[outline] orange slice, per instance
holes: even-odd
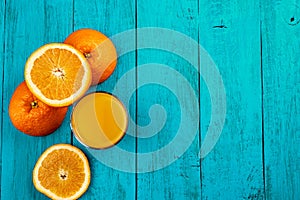
[[[33,171],[33,182],[36,189],[47,196],[52,199],[59,200],[74,200],[80,197],[87,189],[90,183],[90,170],[88,161],[86,157],[82,151],[76,147],[68,144],[56,144],[47,149],[40,157],[37,162]]]
[[[55,107],[69,106],[85,94],[89,87],[92,79],[91,70],[87,60],[80,51],[69,45],[60,43],[50,43],[52,44],[47,44],[41,47],[31,54],[26,63],[25,68],[25,80],[28,87],[34,95],[46,104]]]

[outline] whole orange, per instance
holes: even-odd
[[[27,86],[25,82],[22,82],[16,89],[13,94],[10,101],[9,108],[9,114],[11,121],[16,128],[22,132],[29,135],[34,136],[44,136],[49,134],[55,131],[62,123],[66,115],[68,107],[51,107],[36,98],[30,91]]]
[[[79,30],[75,31],[68,36],[64,42],[66,44],[72,45],[74,47],[78,50],[82,52],[87,59],[91,67],[92,73],[92,85],[95,85],[104,81],[112,74],[116,66],[117,62],[117,55],[115,47],[111,40],[99,31],[87,28],[79,29]]]

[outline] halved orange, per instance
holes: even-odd
[[[82,151],[76,147],[68,144],[57,144],[50,147],[41,155],[36,164],[33,171],[33,182],[36,189],[47,196],[52,199],[59,200],[74,200],[80,197],[87,189],[90,183],[90,170],[88,161],[86,157]]]
[[[70,105],[84,95],[90,86],[92,78],[90,66],[89,66],[88,62],[81,52],[69,45],[60,43],[50,43],[52,44],[47,44],[41,47],[31,54],[26,63],[25,68],[25,80],[28,87],[34,95],[46,104],[55,107],[69,106]]]

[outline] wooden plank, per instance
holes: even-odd
[[[1,43],[0,50],[0,62],[3,67],[4,65],[4,35],[5,25],[4,21],[5,15],[5,3],[3,0],[0,4],[0,13],[2,13],[0,17],[0,33],[1,31],[0,38],[0,45]],[[2,117],[3,113],[2,100],[3,102],[3,81],[1,81],[0,84],[0,106],[1,110],[0,121],[1,126],[0,124],[1,133],[2,133],[3,131],[2,127],[3,127]],[[0,141],[0,170],[2,170],[2,134],[1,134]],[[3,74],[4,68],[2,67],[0,71],[0,76],[2,80],[3,78]],[[1,172],[0,174],[0,181],[1,179]],[[0,192],[1,195],[1,191]],[[0,189],[1,190],[1,187]]]
[[[201,194],[200,187],[199,138],[199,116],[197,116],[199,105],[198,99],[199,95],[198,52],[197,46],[190,47],[194,39],[197,45],[198,31],[197,21],[198,15],[198,1],[161,1],[139,0],[137,7],[137,22],[138,28],[149,27],[154,27],[146,31],[138,30],[137,38],[138,52],[137,56],[138,64],[137,78],[138,82],[138,100],[137,104],[138,114],[138,141],[137,170],[138,174],[137,185],[137,199],[199,199]],[[190,142],[192,143],[185,152],[179,152],[177,148]],[[185,138],[191,132],[197,136],[186,141]],[[176,30],[180,32],[190,39],[180,40],[180,35]],[[180,142],[176,142],[175,137],[182,137]],[[159,30],[160,27],[170,29],[168,30]],[[190,60],[185,60],[186,53]],[[193,130],[191,126],[195,126],[196,130]],[[192,91],[185,90],[186,87]],[[168,161],[175,161],[169,164]],[[143,48],[153,48],[151,49],[141,49]],[[175,55],[177,51],[179,55]],[[194,105],[193,109],[190,105]]]
[[[299,56],[300,52],[299,45],[300,44],[299,33],[300,8],[296,1],[274,1],[268,0],[262,2],[262,38],[263,78],[264,94],[263,98],[264,114],[264,120],[265,174],[266,195],[267,199],[298,199],[300,195],[300,154],[299,150],[300,134],[300,114],[299,110],[300,96],[300,88],[299,79],[300,65]]]
[[[24,67],[26,60],[33,51],[39,47],[47,43],[56,41],[61,42],[70,31],[72,15],[72,0],[62,1],[58,0],[48,1],[37,1],[33,4],[26,1],[6,0],[5,39],[4,79],[3,102],[2,153],[2,161],[1,194],[1,199],[48,199],[35,189],[32,182],[32,170],[38,158],[45,149],[55,143],[70,143],[70,138],[69,125],[69,121],[67,118],[61,127],[54,134],[44,137],[33,137],[23,134],[15,129],[10,121],[8,114],[8,108],[10,100],[15,88],[24,80]]]
[[[135,87],[136,83],[135,76],[125,76],[125,85],[119,85],[118,82],[127,72],[135,67],[135,51],[131,52],[124,52],[127,46],[135,47],[135,32],[130,32],[123,36],[129,38],[127,41],[122,35],[116,36],[116,35],[124,31],[135,28],[135,1],[129,1],[126,2],[105,0],[105,1],[92,0],[87,3],[84,1],[74,0],[74,31],[83,28],[90,28],[95,29],[103,33],[109,37],[115,36],[113,41],[116,47],[118,55],[123,52],[128,54],[118,57],[118,63],[115,71],[107,80],[96,87],[92,88],[89,92],[98,91],[103,91],[113,93],[123,100],[119,95],[114,93],[116,86],[118,91],[127,90],[125,89]],[[87,149],[83,146],[74,138],[74,144],[84,150],[90,161],[92,177],[91,184],[89,189],[82,199],[135,199],[135,174],[119,171],[118,168],[123,166],[128,167],[135,171],[135,159],[131,161],[122,155],[111,152],[111,148],[106,150],[95,150]],[[135,153],[135,138],[127,134],[117,146],[127,152]],[[134,94],[130,103],[124,102],[130,116],[135,120],[135,106],[136,102]],[[135,126],[129,126],[132,135],[135,135]],[[111,166],[106,163],[115,162],[117,166]],[[104,157],[108,159],[103,160]]]
[[[200,0],[200,43],[212,57],[217,65],[222,76],[225,87],[227,102],[227,111],[225,124],[221,135],[215,147],[207,156],[203,158],[201,164],[202,168],[202,199],[264,199],[262,144],[262,111],[260,59],[260,25],[259,4],[258,0],[249,1],[205,0]],[[202,138],[204,138],[210,122],[211,106],[209,92],[203,79],[200,86],[201,95],[201,130]],[[207,70],[211,77],[215,77],[213,73]],[[208,67],[201,65],[201,68]]]

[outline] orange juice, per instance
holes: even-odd
[[[110,94],[101,92],[97,92],[95,93],[89,94],[82,98],[74,107],[72,112],[71,121],[71,127],[74,134],[79,141],[83,144],[87,146],[92,148],[101,149],[109,147],[117,143],[124,135],[127,129],[128,119],[127,112],[123,105],[117,98]]]

